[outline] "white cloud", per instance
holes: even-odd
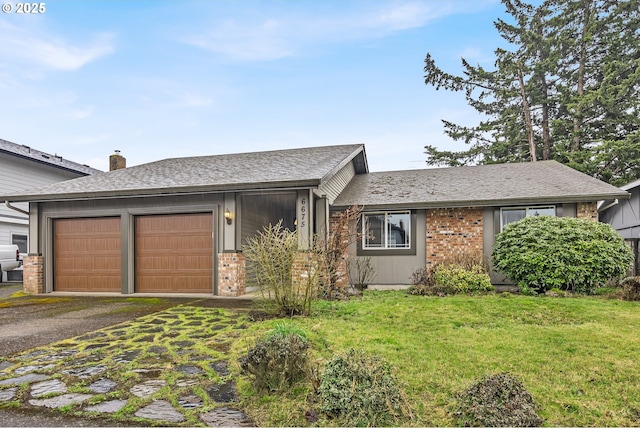
[[[345,7],[330,10],[309,8],[309,3],[303,3],[303,7],[285,11],[275,10],[262,10],[249,14],[236,11],[234,19],[212,19],[206,22],[207,30],[194,32],[182,39],[185,43],[211,51],[231,60],[242,61],[256,61],[273,60],[293,56],[301,53],[311,46],[383,37],[396,32],[421,27],[441,17],[456,13],[463,13],[483,7],[485,2],[466,0],[449,1],[435,0],[422,1],[374,2],[340,3]],[[261,6],[268,3],[257,3]]]
[[[292,54],[291,48],[278,21],[268,19],[256,24],[246,25],[233,20],[227,20],[203,34],[186,39],[185,42],[222,55],[234,60],[268,60],[286,57]]]
[[[82,108],[72,111],[70,117],[74,120],[79,120],[84,119],[92,115],[93,111],[93,107],[85,107],[87,108]]]
[[[34,25],[28,26],[15,26],[6,21],[0,21],[0,65],[5,66],[10,63],[18,62],[51,70],[59,70],[70,71],[78,69],[90,62],[114,52],[114,36],[110,34],[98,34],[89,41],[81,45],[69,42],[60,37]]]
[[[191,93],[184,93],[178,103],[179,106],[188,108],[195,107],[206,107],[212,104],[213,100],[210,98],[195,94]]]

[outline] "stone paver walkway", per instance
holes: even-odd
[[[239,330],[247,328],[249,322],[243,315],[219,309],[183,306],[173,308],[121,324],[55,343],[47,347],[16,354],[0,360],[0,408],[16,406],[71,410],[76,414],[111,416],[120,422],[128,420],[137,423],[146,420],[165,425],[255,426],[249,417],[233,407],[238,401],[235,383],[229,368],[226,354],[233,340],[240,335]]]

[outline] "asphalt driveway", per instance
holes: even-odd
[[[73,296],[49,294],[33,296],[10,297],[11,294],[22,290],[22,284],[4,285],[0,287],[0,356],[5,356],[35,347],[40,346],[127,321],[142,316],[165,310],[175,306],[182,305],[241,309],[250,307],[251,301],[247,299],[219,298],[195,298],[182,295],[178,297],[116,296],[111,297],[97,296]]]

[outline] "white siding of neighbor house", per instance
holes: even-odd
[[[350,162],[341,169],[332,177],[318,187],[318,194],[325,194],[331,205],[355,175],[355,170],[353,162]]]
[[[22,190],[40,187],[53,183],[76,178],[82,175],[50,166],[3,153],[0,153],[0,194],[9,194],[16,193]],[[0,244],[10,244],[12,234],[28,235],[28,216],[5,206],[4,201],[0,201]],[[28,203],[13,203],[12,205],[28,212]]]

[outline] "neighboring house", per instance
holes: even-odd
[[[364,145],[345,145],[214,156],[168,159],[51,185],[25,193],[0,197],[0,201],[29,202],[34,234],[30,237],[31,253],[25,264],[25,288],[27,292],[76,291],[128,293],[201,293],[231,296],[245,294],[246,262],[241,248],[244,241],[268,224],[282,220],[284,227],[298,230],[302,248],[317,234],[325,234],[338,213],[352,205],[364,205],[364,222],[370,231],[350,256],[371,255],[377,270],[376,284],[407,284],[413,269],[440,261],[452,254],[478,250],[489,256],[496,235],[504,224],[532,214],[587,217],[597,221],[596,204],[598,200],[629,197],[628,193],[553,161],[454,168],[369,173]]]
[[[607,223],[613,226],[629,244],[632,248],[635,254],[635,258],[631,274],[636,275],[640,275],[640,253],[639,249],[640,233],[640,179],[619,188],[632,194],[629,200],[611,199],[602,201],[598,207],[600,214],[600,221]]]
[[[102,172],[88,166],[69,161],[55,154],[51,155],[27,146],[14,143],[0,139],[0,193],[10,193],[14,194],[26,189],[37,188],[50,184]],[[29,250],[28,245],[29,228],[28,203],[23,202],[12,205],[13,209],[3,203],[0,206],[0,244],[17,244],[22,254],[26,254]]]

